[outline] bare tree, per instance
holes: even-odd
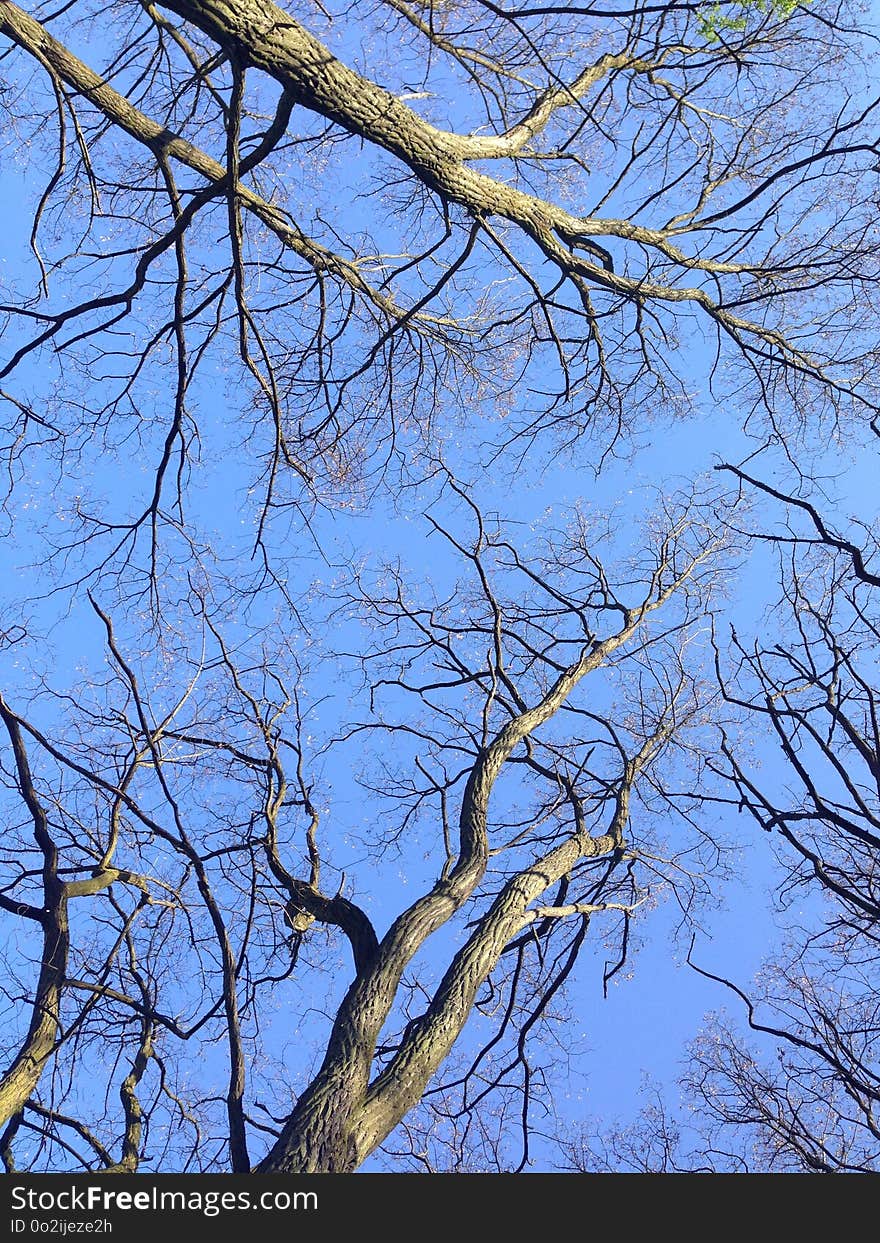
[[[152,693],[119,645],[112,623],[96,602],[112,664],[106,684],[64,705],[73,735],[60,740],[4,703],[3,715],[16,763],[5,776],[24,806],[20,840],[9,843],[3,906],[8,915],[40,924],[50,950],[30,1002],[31,1020],[4,1081],[7,1154],[25,1127],[57,1158],[58,1146],[87,1144],[84,1163],[131,1169],[148,1131],[173,1152],[179,1144],[162,1120],[175,1112],[193,1128],[190,1162],[226,1161],[239,1172],[250,1168],[249,1125],[272,1138],[259,1170],[340,1171],[358,1166],[419,1102],[476,1007],[505,1013],[503,1026],[463,1074],[463,1114],[514,1078],[527,1112],[530,1093],[527,1036],[570,971],[591,920],[617,922],[624,951],[630,919],[674,860],[662,861],[655,806],[635,828],[659,761],[701,706],[687,652],[719,554],[713,514],[686,507],[668,518],[616,589],[581,519],[539,560],[525,557],[473,510],[474,534],[466,542],[433,521],[469,572],[448,603],[416,603],[393,571],[380,587],[360,580],[339,607],[374,619],[377,637],[358,658],[373,716],[348,727],[338,744],[360,738],[373,756],[392,755],[378,791],[392,806],[382,814],[355,898],[327,886],[323,823],[303,741],[303,670],[286,682],[284,655],[243,665],[206,609],[202,614],[202,655],[176,658],[183,673]],[[347,981],[330,1013],[326,1052],[287,1112],[263,1067],[272,1047],[265,1014],[288,992],[293,971],[326,970],[326,932],[334,929],[348,946]],[[378,933],[369,910],[370,872],[418,818],[429,821],[426,886]],[[97,1052],[113,1048],[126,1124],[117,1144],[67,1106]],[[229,1062],[222,1131],[203,1134],[199,1110],[211,1114],[210,1100],[184,1102],[181,1078],[189,1058],[221,1039]],[[497,1043],[514,1033],[515,1056],[487,1086],[477,1081]],[[85,941],[71,945],[67,912],[74,899],[93,902]],[[419,956],[453,920],[459,931],[439,961]],[[247,1112],[267,1094],[275,1103],[263,1121]],[[613,699],[603,706],[602,677],[613,678]],[[149,1105],[139,1097],[144,1077],[151,1080]],[[306,979],[301,994],[307,1007],[316,994]]]
[[[684,1119],[663,1100],[650,1103],[634,1127],[575,1138],[567,1147],[568,1160],[581,1168],[633,1168],[635,1152],[670,1163],[662,1168],[816,1172],[876,1171],[880,1165],[880,1013],[878,1009],[878,850],[880,846],[880,738],[878,734],[876,534],[866,525],[843,534],[811,500],[728,465],[743,487],[770,498],[781,521],[759,529],[753,537],[776,553],[785,594],[766,627],[781,640],[748,639],[734,629],[715,657],[725,701],[736,710],[737,725],[723,732],[717,757],[707,763],[734,790],[735,806],[768,836],[778,863],[778,893],[787,940],[751,986],[713,971],[711,946],[692,949],[691,964],[701,975],[725,987],[737,1007],[732,1016],[714,1015],[690,1049],[683,1081],[693,1114]],[[746,1039],[735,1020],[737,1009],[750,1031]]]
[[[83,0],[32,12],[0,0],[7,169],[22,170],[8,227],[28,252],[7,266],[0,289],[6,521],[33,569],[2,623],[9,668],[0,701],[8,814],[0,908],[9,925],[2,1152],[8,1168],[352,1170],[384,1144],[422,1168],[438,1168],[435,1146],[522,1169],[531,1157],[532,1110],[548,1107],[533,1038],[548,1030],[593,923],[608,937],[607,984],[626,960],[632,920],[667,890],[688,915],[722,852],[699,813],[709,779],[748,780],[745,768],[714,773],[705,729],[718,696],[707,683],[706,636],[729,558],[732,503],[716,492],[661,486],[656,520],[643,535],[575,515],[541,546],[517,530],[516,488],[559,452],[580,465],[581,490],[651,426],[669,435],[709,406],[741,431],[744,457],[769,437],[794,461],[843,429],[856,438],[876,420],[876,105],[860,66],[873,54],[872,36],[844,5],[772,3],[573,5],[378,1],[368,10],[250,0],[118,0],[109,8]],[[370,544],[389,511],[428,518],[435,584],[417,590],[404,566],[370,564]],[[357,823],[340,824],[323,791],[343,772],[362,782]],[[85,646],[86,680],[43,653],[60,633]],[[858,752],[843,709],[834,734]],[[386,874],[397,851],[408,893]],[[786,821],[804,860],[812,839]],[[846,889],[843,856],[825,870]]]
[[[67,508],[99,546],[88,565],[136,555],[147,570],[158,529],[194,523],[184,502],[199,440],[218,436],[205,387],[229,386],[235,418],[231,439],[251,460],[259,543],[274,509],[331,498],[403,457],[409,472],[417,443],[436,434],[455,412],[509,411],[499,440],[527,450],[544,431],[572,445],[587,430],[605,447],[658,411],[684,415],[694,408],[697,376],[753,426],[783,430],[877,407],[873,385],[875,104],[859,86],[857,67],[868,51],[844,10],[832,5],[706,6],[532,6],[375,4],[364,26],[353,13],[305,5],[303,15],[267,4],[118,4],[108,11],[79,0],[43,23],[10,2],[0,12],[7,52],[10,155],[32,163],[38,194],[29,237],[34,260],[5,297],[7,355],[2,367],[11,459],[22,470],[34,451],[56,455],[60,481],[79,475]],[[77,465],[97,440],[108,454],[139,452],[153,468],[132,499],[107,507],[90,498]]]
[[[763,775],[737,740],[724,739],[720,767],[735,787],[740,808],[779,844],[784,904],[802,913],[790,922],[788,953],[767,969],[752,1000],[739,988],[751,1029],[774,1039],[780,1049],[775,1067],[764,1065],[722,1026],[701,1044],[693,1063],[692,1082],[710,1117],[751,1131],[770,1166],[822,1172],[877,1169],[880,1162],[880,1084],[877,957],[880,830],[880,736],[878,732],[876,535],[869,526],[842,536],[814,503],[736,470],[741,483],[770,496],[788,517],[783,526],[761,535],[781,556],[785,644],[746,643],[734,634],[732,670],[723,674],[726,698],[746,712],[752,729],[762,720],[780,752],[782,781]]]

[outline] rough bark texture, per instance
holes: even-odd
[[[20,789],[33,820],[35,841],[42,855],[42,878],[44,902],[42,909],[30,907],[23,912],[42,926],[42,939],[39,973],[28,1031],[12,1063],[0,1080],[0,1127],[20,1111],[33,1092],[54,1050],[60,1031],[60,1008],[62,987],[65,980],[70,945],[66,895],[58,874],[58,853],[48,827],[47,817],[34,787],[27,755],[16,719],[0,697],[0,713],[12,745]]]
[[[488,857],[487,815],[492,790],[513,750],[558,711],[577,685],[630,638],[647,615],[668,598],[680,581],[631,613],[619,633],[587,647],[578,662],[562,672],[540,703],[511,720],[484,750],[466,782],[459,821],[459,855],[451,872],[393,922],[367,969],[359,973],[339,1009],[322,1066],[283,1127],[281,1135],[257,1169],[261,1172],[349,1172],[357,1168],[420,1098],[466,1023],[477,991],[498,962],[508,942],[530,919],[529,906],[585,857],[609,853],[622,847],[632,781],[657,744],[654,738],[626,774],[608,834],[596,838],[579,831],[509,881],[463,949],[455,956],[423,1018],[412,1026],[392,1062],[371,1085],[370,1076],[378,1037],[395,1001],[403,972],[425,941],[463,906],[483,877]]]

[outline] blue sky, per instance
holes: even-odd
[[[322,749],[366,703],[354,662],[341,655],[364,639],[359,626],[332,606],[353,563],[369,576],[398,561],[409,581],[441,596],[455,580],[462,566],[430,531],[424,512],[436,499],[437,483],[430,482],[397,494],[358,492],[313,508],[308,503],[273,515],[268,535],[283,579],[305,606],[298,622],[270,586],[240,607],[223,600],[224,634],[250,659],[266,639],[314,662],[314,673],[304,681],[314,768],[331,844],[332,876],[345,872],[382,930],[435,864],[418,838],[380,860],[363,852],[360,841],[380,807],[353,780],[359,766],[378,759],[354,745]],[[705,382],[711,344],[695,330],[673,359],[694,399],[690,418],[651,409],[633,439],[595,473],[598,440],[561,453],[546,441],[518,468],[487,469],[487,445],[506,425],[487,403],[468,420],[442,422],[437,445],[449,467],[470,484],[483,512],[496,515],[525,544],[539,545],[545,531],[576,508],[619,515],[613,551],[620,560],[638,548],[641,521],[658,494],[672,494],[701,476],[718,483],[711,470],[722,460],[739,461],[755,448],[730,392],[716,401]],[[76,580],[83,563],[74,557],[64,570],[47,568],[46,539],[58,541],[70,527],[75,496],[92,492],[92,504],[117,517],[136,512],[151,486],[156,453],[166,429],[160,381],[145,381],[136,438],[83,440],[80,459],[60,471],[34,453],[12,495],[0,558],[3,619],[27,619],[33,638],[4,656],[3,692],[24,702],[43,678],[60,694],[76,679],[103,676],[106,662],[101,628]],[[653,1077],[673,1095],[685,1044],[698,1033],[706,1012],[729,1003],[724,991],[683,965],[691,934],[681,930],[674,902],[667,901],[636,924],[630,972],[618,975],[603,998],[602,976],[608,950],[590,941],[566,994],[574,1017],[563,1038],[573,1051],[571,1075],[560,1065],[556,1104],[564,1120],[627,1118],[637,1110],[643,1076]],[[242,442],[253,413],[219,351],[207,360],[189,396],[202,428],[201,452],[188,489],[188,512],[219,582],[256,582],[261,562],[251,556],[259,516],[253,478],[256,449]],[[776,875],[767,845],[751,820],[707,802],[702,821],[740,846],[730,879],[719,882],[701,917],[695,958],[701,966],[747,985],[779,935],[769,892]],[[40,185],[8,167],[0,182],[0,207],[4,228],[3,280],[11,286],[33,287],[35,266],[27,252],[28,218]],[[818,460],[841,480],[833,484],[843,512],[870,517],[874,503],[874,466],[856,440],[829,441]],[[742,633],[761,629],[775,590],[771,554],[759,548],[742,557],[727,612]],[[143,616],[118,614],[119,636],[148,673],[165,679],[156,700],[173,694],[185,672],[150,643]],[[382,240],[382,214],[367,214],[355,192],[377,169],[365,155],[363,167],[334,168],[331,179],[340,202],[348,199],[351,232],[369,228]],[[267,1051],[297,1053],[327,1024],[312,1012],[294,1033],[287,1024],[288,1004],[281,992]],[[311,976],[316,1012],[346,979],[345,954],[338,948]],[[17,395],[42,400],[56,377],[51,359],[30,361],[15,381]],[[168,585],[188,567],[186,545],[167,527]],[[784,461],[772,448],[764,454],[765,477],[785,479]],[[38,709],[48,727],[59,727],[62,708],[43,700]],[[112,600],[115,588],[109,578],[92,580],[98,601]],[[214,1050],[196,1073],[208,1076],[221,1061]],[[537,1145],[537,1160],[552,1164],[553,1148]],[[450,523],[463,531],[465,518],[448,510]],[[304,180],[305,208],[316,188]],[[284,481],[280,488],[296,496],[296,482]],[[767,757],[765,772],[781,779]],[[529,399],[509,413],[516,419]]]

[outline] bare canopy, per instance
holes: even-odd
[[[0,1101],[6,1169],[352,1171],[377,1152],[414,1166],[527,1166],[536,1109],[551,1113],[549,1078],[531,1049],[548,1037],[586,945],[604,945],[603,987],[623,972],[633,928],[667,895],[688,923],[722,883],[727,848],[705,809],[747,805],[861,919],[866,890],[849,856],[876,845],[848,829],[837,859],[759,791],[735,741],[741,721],[768,720],[798,772],[788,705],[814,639],[719,656],[734,570],[756,528],[745,511],[767,495],[810,514],[820,537],[872,582],[858,546],[834,539],[810,500],[814,463],[835,435],[870,444],[880,402],[876,381],[878,101],[859,74],[871,37],[836,3],[554,4],[380,0],[368,8],[265,0],[81,0],[29,10],[0,0],[5,158],[16,252],[0,284],[5,522],[31,572],[0,626],[10,665],[0,695],[5,818],[0,903],[10,968]],[[600,488],[617,455],[638,454],[650,430],[673,447],[637,522],[623,471],[617,512]],[[686,419],[741,462],[707,481],[669,482]],[[547,463],[583,501],[534,517],[527,492],[547,487]],[[877,753],[825,687],[831,729],[869,766]],[[782,493],[758,477],[769,452],[794,482]],[[781,568],[795,629],[803,580]]]

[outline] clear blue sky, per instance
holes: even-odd
[[[627,1117],[636,1112],[644,1074],[674,1092],[685,1044],[697,1034],[707,1011],[728,1004],[727,995],[683,965],[690,935],[675,935],[679,917],[672,902],[638,919],[629,972],[616,978],[603,999],[602,973],[607,951],[598,943],[588,945],[566,995],[575,1019],[563,1039],[574,1052],[572,1076],[560,1066],[557,1105],[565,1119]],[[447,432],[442,448],[449,466],[471,481],[479,504],[534,544],[545,527],[578,505],[619,512],[618,553],[637,546],[640,518],[656,489],[668,494],[710,470],[721,459],[740,460],[755,444],[740,432],[737,412],[714,410],[705,383],[704,346],[694,334],[688,380],[696,393],[694,417],[680,421],[656,412],[627,457],[609,460],[598,478],[589,465],[591,450],[557,457],[546,448],[512,476],[480,469],[494,428],[488,417]],[[13,703],[46,676],[56,691],[102,667],[101,631],[79,587],[35,600],[59,582],[46,568],[46,537],[58,540],[70,526],[73,496],[93,492],[112,512],[134,511],[148,490],[164,424],[148,410],[141,442],[84,444],[80,465],[60,475],[34,454],[10,501],[0,558],[3,619],[27,618],[37,640],[5,655],[1,687]],[[322,600],[332,597],[343,565],[359,562],[367,573],[380,573],[383,563],[399,559],[410,579],[440,593],[454,578],[458,568],[431,533],[422,511],[434,490],[429,484],[390,501],[381,494],[342,508],[315,511],[307,535],[295,514],[279,517],[270,536],[297,592],[310,588],[320,634],[288,634],[300,651],[319,648],[325,661],[308,687],[323,702],[313,718],[315,750],[344,723],[352,701],[361,713],[352,662],[327,656],[359,641],[358,627],[331,617]],[[247,559],[256,526],[250,485],[253,463],[236,443],[248,410],[236,404],[239,394],[223,377],[222,359],[212,359],[190,396],[202,427],[202,460],[193,472],[190,512],[217,559],[237,564],[247,579],[259,568]],[[747,985],[778,937],[769,892],[775,874],[767,847],[751,820],[707,803],[704,824],[741,844],[733,878],[717,884],[718,899],[702,912],[696,959],[702,966]],[[354,746],[334,748],[315,769],[337,873],[349,870],[359,898],[366,895],[379,928],[416,892],[414,878],[428,874],[419,840],[381,866],[365,861],[359,846],[360,831],[379,813],[353,780],[360,758]],[[39,189],[7,164],[0,182],[0,215],[3,221],[3,280],[9,287],[33,281],[36,267],[27,252],[28,215]],[[774,593],[769,561],[757,551],[734,586],[730,614],[743,628],[758,627]],[[845,459],[839,445],[829,446],[827,469],[849,472],[838,488],[845,508],[871,509],[874,482],[870,465]],[[259,626],[294,626],[268,588],[248,611],[228,620],[228,634],[255,651]],[[337,193],[351,198],[350,227],[381,229],[353,194],[362,170],[352,168],[349,182],[336,170]],[[322,1022],[310,1019],[296,1035],[286,1029],[284,1008],[274,1017],[270,1049],[304,1045]],[[41,398],[49,379],[34,362],[15,381],[17,395]],[[138,625],[119,622],[123,638],[135,636]],[[538,1148],[537,1160],[552,1162],[552,1151]]]

